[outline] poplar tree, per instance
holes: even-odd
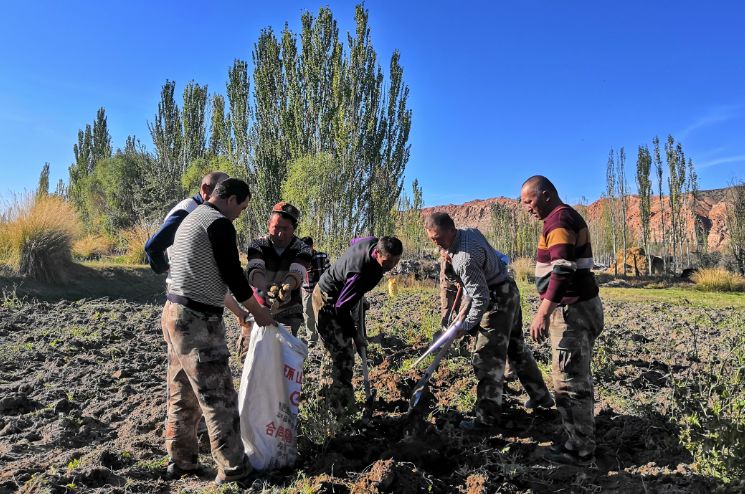
[[[623,262],[622,273],[625,278],[626,274],[627,242],[627,186],[625,176],[625,152],[623,147],[621,147],[617,157],[616,166],[617,188],[618,196],[620,200],[621,209],[620,216],[620,223],[623,251]]]
[[[96,118],[93,125],[91,148],[93,167],[98,161],[109,158],[112,156],[112,151],[111,138],[108,130],[107,119],[105,114],[105,110],[102,106],[97,112]]]
[[[617,188],[616,169],[614,163],[614,152],[612,148],[609,153],[606,171],[606,195],[609,206],[609,216],[610,224],[609,229],[612,242],[612,254],[614,271],[614,275],[618,275],[617,262],[617,245],[616,226],[617,222],[616,203],[616,192]]]
[[[162,87],[160,100],[154,121],[148,125],[155,149],[155,160],[157,164],[157,180],[161,185],[160,192],[166,203],[174,203],[178,201],[181,195],[180,179],[183,169],[182,164],[183,134],[180,110],[174,98],[175,82],[167,80]]]
[[[655,169],[658,183],[658,199],[660,214],[659,228],[660,234],[660,243],[661,249],[660,253],[663,261],[663,273],[667,273],[667,253],[666,234],[665,211],[665,204],[663,198],[663,170],[660,149],[660,143],[659,139],[656,135],[653,140]]]
[[[650,179],[651,163],[651,156],[649,150],[646,145],[638,147],[637,166],[636,179],[639,198],[639,211],[642,234],[642,239],[645,252],[647,259],[648,275],[652,275],[652,264],[650,248],[649,249],[650,237],[651,203],[652,189],[652,184]]]
[[[731,186],[727,192],[728,200],[724,202],[727,206],[726,222],[728,230],[730,234],[729,245],[729,249],[735,262],[736,268],[740,274],[745,275],[745,182],[740,182]]]
[[[225,112],[225,101],[223,96],[219,94],[215,94],[212,98],[211,108],[210,125],[209,152],[210,156],[227,156],[232,148],[230,132],[229,121],[226,117]]]
[[[232,135],[229,131],[226,140],[226,149],[230,158],[239,165],[247,169],[249,165],[249,121],[250,117],[249,94],[249,84],[247,62],[236,59],[229,71],[226,86],[229,110],[225,129],[231,129]]]
[[[668,183],[670,211],[670,234],[672,250],[673,270],[677,273],[679,266],[679,258],[681,254],[682,226],[682,218],[683,192],[685,184],[685,176],[686,168],[685,157],[680,143],[676,144],[672,136],[668,135],[667,141],[665,146],[668,168]]]
[[[205,155],[206,146],[206,118],[207,86],[202,86],[192,81],[184,88],[183,99],[182,124],[183,132],[183,141],[181,169],[178,177],[180,177],[192,161]]]
[[[50,166],[48,162],[43,165],[43,167],[39,178],[38,185],[36,191],[36,197],[45,197],[49,195],[49,178]]]

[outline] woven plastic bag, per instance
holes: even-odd
[[[251,331],[249,350],[245,360],[239,391],[239,409],[241,428],[241,435],[245,450],[253,467],[259,470],[269,470],[292,466],[297,458],[297,415],[303,377],[303,364],[308,352],[306,344],[291,334],[282,324],[278,326],[256,327]]]

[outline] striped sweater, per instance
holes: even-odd
[[[553,302],[566,305],[593,298],[598,295],[598,287],[592,272],[593,260],[589,231],[586,223],[579,213],[569,206],[564,204],[555,208],[544,220],[543,230],[538,244],[535,270],[537,286],[541,299],[548,299]]]

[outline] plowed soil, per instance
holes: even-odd
[[[442,364],[433,379],[427,409],[415,418],[406,414],[411,393],[425,366],[411,369],[411,363],[428,345],[427,327],[435,317],[437,298],[433,289],[403,289],[395,300],[380,291],[371,296],[372,308],[369,314],[371,377],[377,396],[373,418],[366,422],[359,413],[344,424],[325,423],[319,389],[328,379],[324,348],[313,346],[306,364],[305,400],[301,406],[299,461],[295,469],[262,474],[252,486],[251,491],[362,493],[403,492],[623,492],[711,492],[719,486],[713,479],[696,474],[691,456],[680,445],[677,429],[668,417],[671,378],[711,353],[720,327],[728,325],[730,310],[661,303],[606,301],[606,328],[596,349],[596,409],[597,461],[591,468],[553,466],[542,457],[560,429],[556,410],[532,413],[521,406],[526,397],[518,382],[508,382],[503,421],[491,431],[467,433],[457,427],[473,403],[474,380],[469,361],[469,341],[464,341]],[[200,442],[204,475],[175,481],[162,480],[167,460],[162,438],[165,409],[165,347],[159,325],[161,305],[110,299],[48,302],[5,298],[0,314],[0,492],[213,492],[214,470],[205,433]],[[543,369],[548,369],[549,351],[546,345],[531,347]],[[234,347],[237,329],[231,317],[226,317],[230,349]],[[525,309],[532,314],[537,302],[525,289]],[[237,387],[242,365],[233,354],[231,360]],[[695,355],[688,335],[697,334]],[[361,401],[362,381],[354,378]]]

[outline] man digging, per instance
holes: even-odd
[[[317,331],[332,360],[332,384],[326,395],[330,408],[340,417],[348,413],[355,405],[352,381],[354,363],[355,345],[358,349],[367,345],[365,339],[358,333],[353,312],[365,293],[373,289],[382,278],[384,273],[393,269],[400,260],[403,250],[401,241],[394,237],[368,237],[353,240],[351,245],[341,258],[334,263],[321,277],[313,292],[312,301],[317,324]]]
[[[457,316],[462,325],[461,334],[468,333],[477,337],[473,360],[473,367],[478,381],[474,420],[463,420],[459,426],[465,430],[481,430],[490,428],[499,422],[501,415],[505,363],[508,357],[530,398],[525,404],[526,408],[551,407],[554,403],[533,357],[524,343],[522,328],[522,316],[519,292],[515,283],[508,275],[506,267],[498,258],[494,249],[477,229],[456,229],[453,220],[447,213],[436,212],[429,215],[425,220],[424,226],[431,241],[447,254],[443,265],[447,271],[446,278],[454,278],[462,287],[464,294],[472,303],[466,314]],[[442,302],[448,302],[449,298],[443,293]]]

